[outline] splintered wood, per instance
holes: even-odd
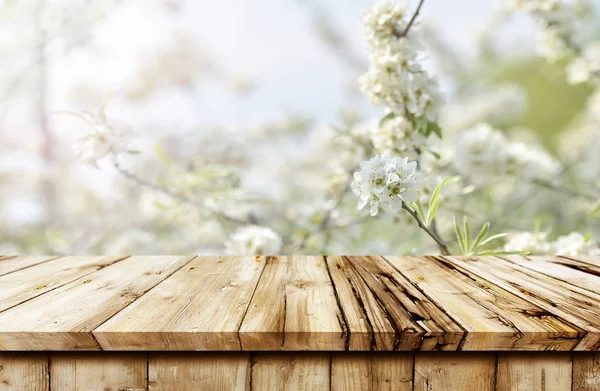
[[[40,257],[0,257],[0,351],[121,350],[144,351],[438,351],[595,351],[600,349],[600,257],[381,257],[377,256],[209,257],[81,257]],[[333,356],[342,365],[331,376],[344,377],[345,371],[375,371],[376,365],[369,359],[358,356],[352,359]],[[500,373],[517,373],[523,362],[517,359],[498,362]],[[546,378],[565,373],[561,363],[544,369]],[[265,371],[269,370],[267,355],[257,362]],[[422,373],[431,382],[435,382],[434,374]]]

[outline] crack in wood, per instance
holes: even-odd
[[[337,289],[334,281],[332,277],[327,257],[325,256],[323,260],[326,269],[329,277],[334,294],[335,299],[339,309],[339,313],[336,317],[340,326],[342,330],[342,337],[345,339],[344,344],[344,350],[347,351],[349,350],[351,336],[349,327]]]

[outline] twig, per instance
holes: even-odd
[[[157,191],[181,202],[208,209],[211,212],[219,217],[234,223],[243,225],[250,224],[258,224],[259,222],[257,218],[253,215],[249,215],[247,219],[244,219],[229,215],[222,211],[210,205],[203,201],[191,199],[182,193],[175,192],[146,179],[139,177],[120,166],[117,161],[113,164],[118,172],[127,179],[141,186]]]
[[[351,188],[351,180],[353,169],[348,172],[349,180],[346,181],[345,186],[338,194],[333,204],[326,210],[322,220],[317,228],[308,232],[302,237],[297,245],[293,247],[291,252],[297,251],[303,248],[311,237],[323,232],[328,228],[331,221],[332,215],[334,211],[338,208]]]
[[[415,22],[418,16],[425,1],[426,0],[420,0],[420,1],[406,28],[405,29],[400,36],[400,38],[403,38],[407,36],[411,28]]]
[[[451,255],[451,254],[445,242],[437,235],[426,226],[421,220],[416,212],[402,201],[402,208],[410,214],[417,223],[419,227],[427,233],[437,244],[439,248],[443,255]]]
[[[555,184],[549,181],[542,179],[533,179],[531,183],[560,193],[572,196],[584,198],[591,201],[595,201],[599,198],[591,194],[575,190],[570,188]]]

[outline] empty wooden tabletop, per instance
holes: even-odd
[[[295,256],[291,257],[173,256],[92,257],[86,256],[49,257],[0,257],[0,350],[80,350],[187,351],[200,350],[223,351],[393,351],[476,351],[527,350],[582,351],[600,349],[600,257],[571,258],[561,257],[465,257]]]

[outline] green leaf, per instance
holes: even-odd
[[[480,246],[482,246],[493,241],[503,237],[505,237],[509,234],[505,233],[501,233],[492,236],[481,242]]]
[[[437,123],[433,122],[428,122],[428,135],[432,133],[432,132],[436,134],[441,140],[442,137],[442,132],[441,128]]]
[[[441,155],[438,153],[434,151],[427,149],[428,152],[436,158],[436,160],[440,160],[441,159]]]
[[[162,203],[158,201],[154,201],[152,204],[157,208],[163,210],[171,209],[172,207]]]
[[[479,233],[473,243],[471,249],[473,251],[477,249],[482,241],[486,238],[490,228],[491,224],[487,221],[482,227]]]
[[[449,184],[456,183],[461,178],[457,177],[447,177],[439,184],[433,192],[428,205],[427,216],[425,221],[427,226],[431,224],[436,214],[440,204],[441,198],[441,192],[444,187]]]
[[[154,146],[154,150],[156,154],[159,159],[165,166],[169,167],[171,164],[171,160],[168,154],[162,147],[159,143]]]
[[[471,246],[470,248],[471,234],[471,230],[470,225],[468,222],[467,216],[463,216],[463,222],[465,234],[465,246],[469,251],[467,252],[470,252]]]
[[[462,251],[462,254],[465,255],[467,254],[467,248],[464,235],[462,231],[459,227],[456,221],[455,217],[453,217],[453,220],[456,236]]]
[[[390,112],[381,119],[379,123],[379,126],[381,126],[386,122],[390,120],[395,118],[396,116],[397,115],[393,112]]]
[[[591,213],[591,217],[596,218],[600,217],[600,199],[595,206]]]

